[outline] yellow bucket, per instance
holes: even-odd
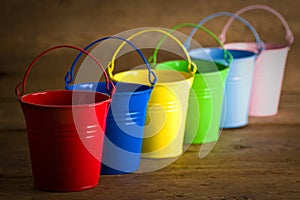
[[[194,74],[196,70],[195,66],[192,63],[187,51],[177,38],[165,31],[159,29],[151,28],[136,33],[130,36],[127,40],[130,40],[143,33],[150,32],[159,32],[168,36],[178,43],[183,50],[187,58],[188,69],[192,69],[190,73],[171,70],[153,70],[157,77],[157,83],[153,86],[153,90],[150,97],[146,113],[146,122],[144,132],[142,147],[142,157],[147,158],[165,158],[176,157],[182,154],[183,148],[183,143],[185,126],[188,104],[189,93],[194,79]],[[126,43],[121,44],[112,57],[112,61],[108,68],[109,74],[112,80],[123,82],[145,84],[145,85],[149,84],[148,75],[148,70],[141,69],[121,72],[113,75],[115,57]]]

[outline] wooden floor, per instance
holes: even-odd
[[[199,159],[198,154],[200,145],[192,145],[175,163],[161,170],[148,173],[110,176],[101,176],[99,185],[95,189],[73,193],[52,193],[40,191],[33,188],[26,133],[24,129],[10,130],[5,128],[0,131],[0,184],[1,188],[0,195],[3,199],[298,199],[300,195],[300,173],[300,163],[299,159],[300,145],[299,132],[300,128],[299,119],[292,119],[288,122],[279,119],[287,119],[284,113],[296,116],[300,109],[299,104],[300,94],[282,95],[281,113],[271,119],[258,121],[252,117],[248,126],[240,129],[224,130],[219,141],[206,158]],[[1,102],[1,113],[12,114],[12,105],[8,106],[6,102]],[[16,101],[13,106],[17,107],[18,108]]]
[[[120,1],[111,10],[102,10],[106,15],[122,22],[121,27],[117,24],[106,20],[100,22],[110,27],[102,32],[99,28],[93,32],[77,31],[76,25],[68,24],[67,28],[58,23],[58,19],[40,3],[32,4],[33,11],[28,6],[16,1],[6,1],[1,9],[2,23],[8,28],[12,23],[16,26],[1,31],[3,46],[3,50],[0,54],[0,188],[0,199],[52,200],[78,199],[190,199],[235,200],[274,199],[293,200],[300,199],[300,91],[299,63],[300,47],[297,41],[300,35],[299,16],[298,10],[300,2],[292,0],[287,3],[270,1],[253,1],[253,3],[265,3],[281,11],[288,20],[296,37],[296,41],[289,54],[281,99],[279,112],[276,116],[263,118],[250,118],[249,125],[243,128],[223,130],[220,139],[211,152],[204,158],[200,159],[198,155],[200,146],[194,144],[177,160],[172,164],[160,170],[152,172],[110,176],[101,176],[99,184],[96,188],[80,192],[70,193],[54,193],[41,191],[33,188],[31,168],[24,119],[19,105],[14,93],[14,87],[21,79],[28,64],[36,55],[47,47],[66,42],[83,46],[99,36],[114,34],[129,28],[141,26],[159,26],[170,27],[176,24],[187,21],[196,21],[207,15],[220,10],[235,10],[249,4],[239,1],[230,0],[228,4],[219,5],[208,0],[198,2],[205,14],[196,13],[197,9],[191,5],[195,2],[187,0],[185,5],[180,1],[174,1],[177,5],[169,6],[154,0],[152,5],[144,3],[149,8],[144,15],[139,9],[143,4],[130,1],[126,5]],[[33,70],[29,77],[28,90],[36,90],[63,87],[63,77],[73,57],[64,60],[64,55],[48,57]],[[83,15],[83,19],[87,20],[87,25],[70,11],[78,11],[80,6],[84,9],[92,9],[94,4],[82,5],[76,1],[43,1],[51,9],[56,9],[58,16],[63,16],[63,9],[70,8],[65,18],[61,19],[63,24],[78,19],[78,26],[86,28],[94,26],[97,22],[88,20],[87,16]],[[166,15],[179,7],[187,5],[192,9],[184,15]],[[156,11],[165,11],[162,22],[158,18],[145,17],[150,13],[155,12],[155,6],[160,7]],[[135,11],[144,17],[144,21],[134,15]],[[89,12],[92,17],[97,15],[96,9]],[[109,3],[105,3],[104,8],[109,9]],[[48,24],[52,31],[46,30]],[[258,27],[263,33],[265,28]],[[4,23],[3,17],[9,21]],[[258,24],[260,20],[256,20],[254,24]],[[96,2],[95,7],[101,7]],[[40,14],[42,19],[37,19]],[[12,16],[9,20],[10,11]],[[135,20],[136,24],[130,23]],[[45,20],[45,25],[41,20]]]

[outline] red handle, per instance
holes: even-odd
[[[63,48],[69,48],[74,49],[80,51],[85,54],[92,58],[100,68],[103,72],[106,80],[106,88],[110,95],[112,98],[112,96],[115,92],[116,89],[114,85],[110,79],[109,81],[109,78],[103,66],[102,65],[93,55],[86,51],[78,47],[70,45],[57,45],[59,46],[55,46],[44,51],[40,54],[31,62],[26,71],[24,75],[23,80],[22,82],[18,83],[15,89],[15,92],[18,98],[20,99],[23,94],[24,94],[27,78],[32,67],[40,58],[49,52],[56,49]],[[112,88],[110,91],[109,87],[109,84],[111,84]],[[22,88],[21,92],[19,91],[19,87],[22,86]]]

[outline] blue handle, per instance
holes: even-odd
[[[228,16],[233,17],[237,19],[247,26],[253,34],[256,40],[257,47],[258,51],[258,56],[265,48],[264,42],[260,39],[260,38],[258,34],[251,24],[243,18],[239,16],[229,12],[220,12],[210,15],[199,22],[198,25],[202,25],[208,21],[216,17],[223,16]],[[198,29],[195,26],[191,32],[188,39],[187,40],[184,44],[184,45],[188,50],[190,47],[191,39]]]
[[[157,78],[155,74],[151,69],[151,67],[143,53],[131,42],[127,40],[124,38],[117,36],[107,36],[109,37],[104,37],[97,40],[96,40],[85,47],[84,50],[88,50],[91,47],[100,42],[110,39],[118,39],[126,42],[134,48],[138,53],[141,57],[145,63],[147,67],[149,72],[148,79],[152,86],[157,82]],[[65,76],[65,88],[70,90],[72,88],[68,85],[74,80],[74,70],[77,63],[83,53],[81,51],[77,56],[73,62],[70,70],[69,70]],[[152,74],[154,77],[154,79],[152,81],[151,76]]]

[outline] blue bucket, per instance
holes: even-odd
[[[257,43],[258,53],[242,50],[226,50],[233,55],[233,60],[230,65],[230,67],[225,85],[225,95],[220,126],[223,128],[235,128],[244,126],[248,124],[248,118],[249,106],[251,91],[254,68],[255,62],[257,57],[261,52],[264,48],[264,44],[260,39],[257,33],[250,23],[244,19],[238,16],[231,13],[225,12],[220,12],[209,16],[204,19],[197,24],[201,25],[214,17],[221,16],[232,16],[236,18],[246,25],[251,31],[255,37]],[[224,64],[228,64],[228,58],[224,57],[224,49],[218,48],[203,48],[201,49],[193,49],[189,51],[189,53],[192,59],[213,60],[220,63]],[[188,50],[190,44],[190,39],[198,29],[194,28],[191,33],[189,38],[185,44]]]
[[[93,42],[84,49],[87,49],[101,41],[108,39],[117,39],[125,41],[131,45],[140,54],[147,66],[149,71],[149,80],[151,86],[136,84],[118,82],[115,86],[117,88],[109,110],[106,123],[106,135],[104,141],[101,170],[101,174],[119,174],[130,173],[138,170],[140,161],[141,148],[144,129],[144,125],[146,114],[146,110],[151,92],[156,80],[155,74],[151,71],[150,66],[143,54],[130,42],[123,38],[114,36],[102,38]],[[64,86],[69,90],[80,90],[106,92],[106,82],[91,82],[69,85],[73,81],[74,68],[81,55],[80,53],[73,63],[71,69],[67,74],[65,80],[66,85]],[[154,77],[154,81],[150,79],[152,74]]]

